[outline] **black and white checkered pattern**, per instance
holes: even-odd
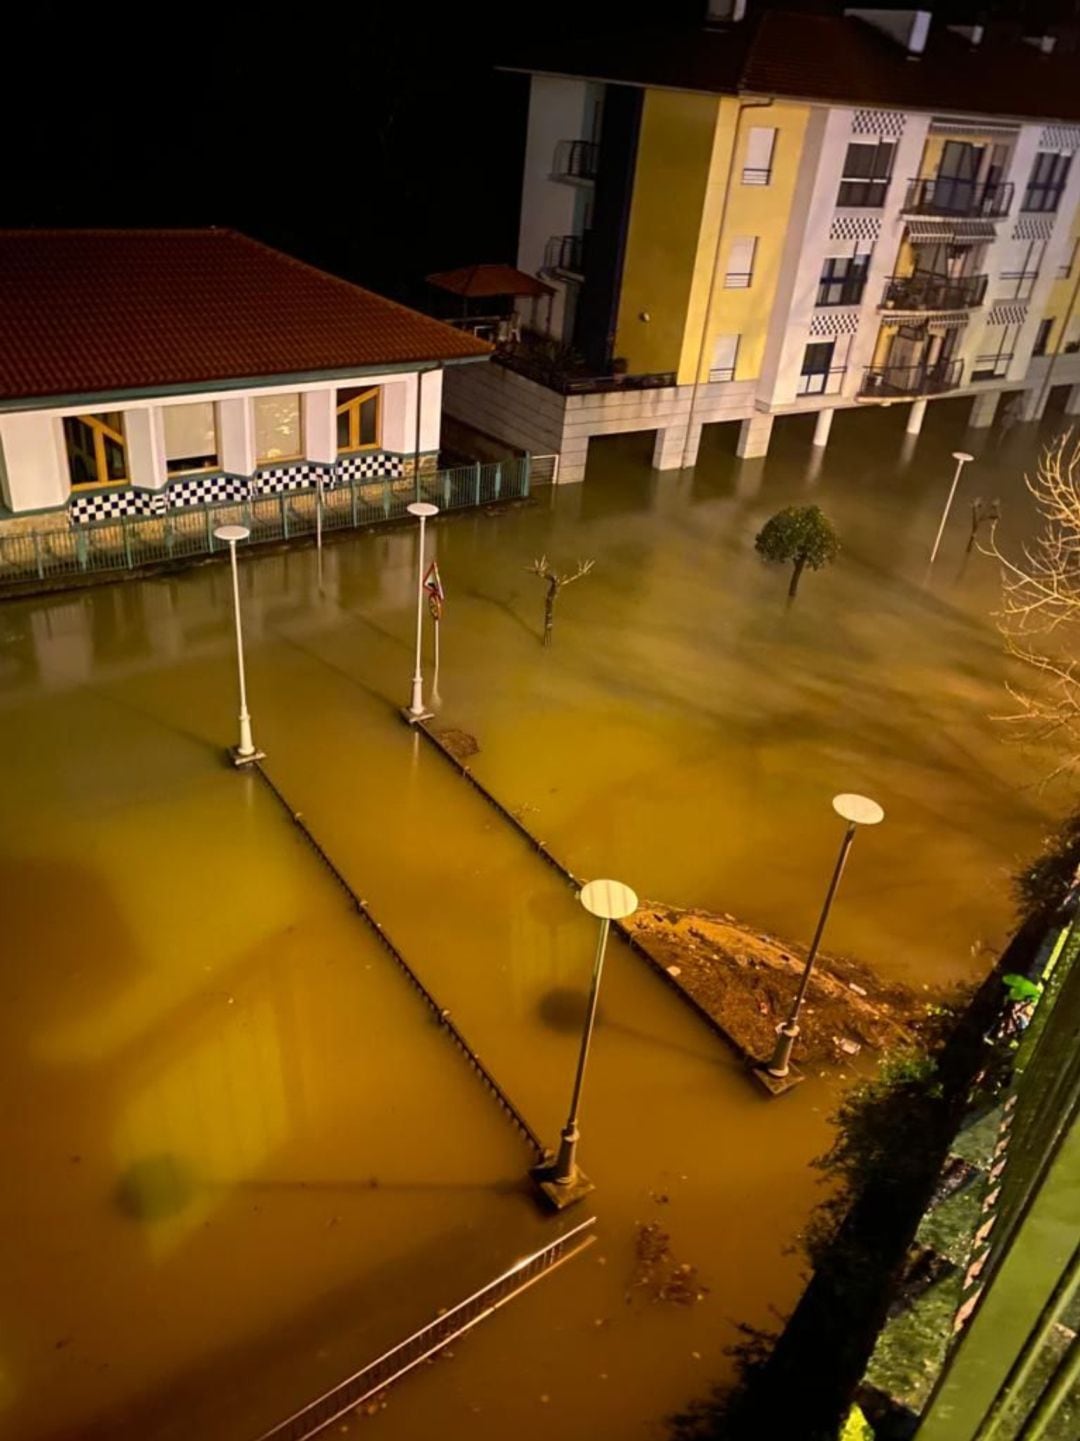
[[[242,476],[223,473],[185,478],[173,482],[161,493],[130,487],[74,493],[68,502],[71,523],[79,525],[98,523],[123,517],[144,517],[163,514],[168,510],[215,504],[314,488],[320,474],[326,490],[351,479],[400,478],[403,473],[402,456],[385,452],[367,452],[361,455],[343,457],[334,466],[304,461],[257,470],[250,480]]]

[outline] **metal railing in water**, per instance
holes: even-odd
[[[214,529],[225,523],[244,523],[251,531],[251,543],[279,542],[316,533],[320,497],[316,486],[285,493],[174,510],[148,517],[120,517],[112,521],[6,535],[0,529],[0,583],[127,570],[226,551],[227,545],[214,539]],[[528,455],[508,460],[466,465],[420,475],[419,496],[446,510],[463,509],[528,497],[531,483],[531,459]],[[407,505],[417,498],[417,489],[411,477],[369,480],[354,478],[322,491],[322,533],[362,527],[405,518]]]
[[[537,1281],[593,1243],[595,1218],[589,1218],[530,1256],[523,1258],[493,1281],[432,1321],[395,1347],[263,1435],[258,1441],[307,1441],[462,1336]]]

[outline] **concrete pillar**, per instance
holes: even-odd
[[[684,452],[688,450],[686,425],[670,425],[657,430],[652,459],[652,468],[658,470],[670,470],[683,468],[684,463]],[[693,445],[693,459],[687,459],[686,464],[692,464],[696,456],[697,446]]]
[[[825,447],[828,441],[832,423],[835,412],[833,408],[827,408],[820,411],[817,416],[812,444],[816,447]]]
[[[336,427],[336,390],[328,389],[303,392],[301,397],[302,417],[303,451],[307,460],[323,464],[333,464],[336,459],[337,442]]]
[[[584,481],[587,467],[589,436],[576,434],[571,438],[564,436],[564,442],[560,452],[558,475],[558,485],[575,484]]]
[[[1022,422],[1034,422],[1042,418],[1049,395],[1049,387],[1041,386],[1022,392],[1019,401],[1018,414],[1017,419]]]
[[[256,467],[253,409],[247,396],[216,402],[216,418],[220,467],[227,473],[248,477],[252,475]]]
[[[167,484],[163,415],[159,406],[152,406],[123,412],[123,418],[128,470],[128,474],[132,484],[141,488],[160,490]]]
[[[970,428],[974,429],[990,427],[993,423],[1001,396],[1001,392],[986,392],[977,396],[974,400],[968,424]]]
[[[928,403],[926,399],[919,399],[912,403],[906,429],[907,434],[917,436],[921,431]]]
[[[769,414],[757,413],[741,423],[736,449],[736,454],[739,458],[752,459],[763,457],[767,454],[774,417]]]
[[[1065,406],[1065,414],[1070,415],[1080,415],[1080,385],[1076,385],[1071,387],[1067,396]]]
[[[37,412],[0,415],[0,476],[5,504],[13,512],[57,508],[66,504],[70,493],[70,476],[61,418]]]

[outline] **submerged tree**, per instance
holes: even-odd
[[[550,646],[552,634],[555,603],[562,588],[590,572],[594,564],[592,559],[579,563],[576,571],[570,574],[562,575],[552,570],[546,556],[542,556],[526,569],[537,575],[547,583],[544,618],[543,645]]]
[[[766,560],[793,564],[793,572],[788,594],[791,599],[795,597],[802,572],[807,565],[816,570],[832,562],[840,548],[839,540],[830,522],[817,506],[787,507],[770,518],[755,539],[755,548]]]
[[[992,526],[986,552],[996,557],[1002,569],[1003,602],[997,618],[1008,652],[1032,668],[1031,686],[1007,686],[1019,709],[1002,719],[1017,726],[1022,737],[1037,742],[1054,742],[1061,750],[1061,759],[1051,775],[1080,770],[1080,499],[1080,445],[1067,430],[1043,451],[1034,477],[1025,476],[1025,484],[1035,503],[1041,526],[1034,540],[1024,545],[1015,557],[1001,550],[996,523]]]

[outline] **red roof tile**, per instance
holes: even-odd
[[[233,231],[215,230],[72,231],[0,231],[0,399],[12,399],[119,391],[483,356],[492,348],[467,334],[309,266]]]
[[[553,287],[524,272],[506,264],[482,263],[447,271],[434,273],[426,277],[428,283],[451,293],[467,298],[481,298],[515,296],[546,296],[554,293]]]

